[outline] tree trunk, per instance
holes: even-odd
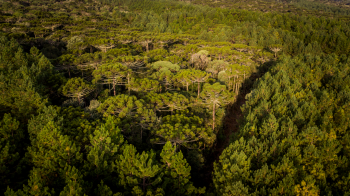
[[[200,82],[198,82],[198,97],[199,99],[200,89]]]
[[[130,96],[130,83],[129,72],[128,74],[128,92]]]
[[[116,96],[116,92],[115,87],[116,87],[115,82],[113,84],[114,96]]]
[[[236,76],[234,76],[234,84],[232,85],[237,85],[236,84]],[[233,90],[235,93],[235,87],[233,86]]]
[[[215,103],[213,103],[213,121],[212,128],[214,132],[215,126]]]
[[[143,178],[143,192],[145,192],[146,182],[146,178],[144,176]]]
[[[230,90],[231,86],[231,77],[229,77],[228,82],[228,90]]]
[[[173,143],[175,144],[175,152],[177,152],[178,151],[178,147],[177,143]]]

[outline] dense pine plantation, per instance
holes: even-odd
[[[345,1],[274,1],[270,0],[250,1],[228,1],[126,0],[3,0],[0,4],[0,191],[7,196],[36,195],[99,195],[103,196],[122,195],[326,195],[350,195],[350,57],[350,29],[349,10]],[[239,129],[229,124],[239,124]]]

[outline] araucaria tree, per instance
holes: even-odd
[[[199,99],[200,91],[200,87],[201,83],[205,82],[209,77],[211,75],[207,73],[208,72],[197,70],[191,70],[191,77],[192,81],[197,83],[198,87],[198,92],[197,96]]]
[[[214,141],[216,137],[213,131],[203,126],[203,120],[197,116],[188,117],[184,115],[176,114],[175,115],[171,115],[163,117],[160,127],[158,129],[152,130],[152,134],[156,137],[151,141],[156,144],[164,144],[169,141],[179,148],[181,146],[188,148],[201,148],[206,146],[210,146]]]
[[[90,93],[94,90],[94,87],[92,85],[88,84],[81,78],[72,78],[67,81],[67,83],[62,87],[61,91],[63,95],[69,97],[73,98],[77,98],[80,106],[80,104],[81,102],[83,97]]]
[[[88,196],[92,195],[113,196],[198,196],[205,195],[205,186],[210,189],[207,195],[239,196],[282,195],[290,196],[350,195],[350,11],[346,8],[348,0],[309,0],[305,1],[247,0],[221,0],[219,5],[209,0],[184,2],[177,0],[0,0],[0,195],[11,196]],[[267,6],[272,14],[250,10],[266,10]]]
[[[175,76],[175,80],[181,84],[185,87],[186,87],[186,91],[190,90],[189,89],[189,87],[192,83],[192,71],[188,69],[183,69],[179,71]]]
[[[204,85],[200,97],[205,105],[210,109],[212,109],[212,118],[213,122],[212,125],[212,129],[215,130],[215,113],[218,107],[223,106],[229,102],[231,97],[230,93],[226,90],[226,86],[219,83],[214,83],[213,85],[207,84]]]
[[[98,69],[93,72],[93,76],[95,77],[95,82],[99,82],[103,84],[112,84],[112,88],[114,93],[114,97],[116,94],[116,85],[122,85],[126,83],[122,80],[128,77],[131,71],[125,66],[119,63],[107,63],[109,64],[104,64],[98,67]]]

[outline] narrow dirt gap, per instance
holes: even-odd
[[[264,65],[260,66],[258,72],[254,73],[248,78],[246,80],[242,86],[237,97],[235,102],[230,106],[226,110],[226,115],[224,118],[224,129],[220,130],[217,136],[217,140],[215,144],[214,149],[206,158],[206,165],[202,169],[203,179],[199,186],[206,186],[207,190],[212,188],[212,179],[213,165],[215,161],[218,161],[220,156],[223,151],[230,143],[231,136],[239,131],[239,123],[243,117],[241,109],[241,106],[244,105],[246,100],[245,97],[251,91],[256,80],[262,76],[267,72],[269,67],[276,63],[276,61],[271,61],[264,64]]]

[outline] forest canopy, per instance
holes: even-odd
[[[41,1],[4,0],[0,8],[0,191],[6,196],[37,195],[158,195],[350,195],[350,94],[350,26],[348,1],[294,1],[282,0],[234,1],[124,0],[47,0]]]

